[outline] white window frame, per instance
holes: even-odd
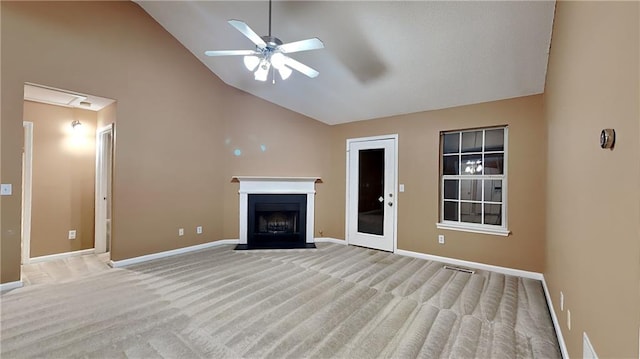
[[[511,233],[508,229],[507,215],[508,211],[507,204],[508,182],[508,126],[492,127],[442,132],[440,136],[441,140],[439,153],[441,166],[440,175],[440,188],[439,199],[440,205],[439,222],[435,225],[439,229],[453,230],[503,236],[507,236]],[[502,180],[502,211],[501,226],[495,225],[461,222],[460,217],[461,203],[467,202],[461,199],[460,191],[461,181],[470,179],[487,180]],[[499,175],[444,175],[442,169],[442,164],[444,156],[444,151],[442,138],[446,134],[451,134],[458,133],[460,142],[458,156],[477,154],[481,155],[504,152],[503,174]],[[458,221],[454,221],[444,220],[444,180],[458,180]],[[466,132],[476,132],[483,131],[483,140],[481,152],[462,153],[462,134]],[[496,129],[504,129],[504,146],[503,151],[485,151],[484,143],[485,139],[484,131]],[[482,218],[484,218],[484,204],[499,204],[494,202],[485,201],[483,192],[482,201],[468,201],[472,203],[480,203],[482,210]],[[461,163],[461,157],[459,157],[459,166]],[[481,189],[484,192],[484,184]]]

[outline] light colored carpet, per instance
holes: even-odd
[[[56,358],[306,358],[412,358],[416,357],[491,358],[561,358],[540,281],[480,271],[473,275],[444,269],[442,264],[362,248],[320,243],[317,250],[233,251],[230,245],[86,276],[69,282],[28,286],[1,295],[1,358],[51,357]]]
[[[35,285],[47,283],[58,283],[77,279],[89,275],[110,269],[108,264],[109,260],[109,253],[104,253],[100,254],[89,254],[69,257],[61,259],[40,262],[23,265],[21,269],[22,280],[25,285]]]

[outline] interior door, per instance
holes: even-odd
[[[95,204],[95,240],[94,247],[96,253],[110,252],[111,242],[111,220],[112,178],[113,144],[113,124],[111,124],[97,131],[96,152],[96,182],[95,191],[96,195]]]
[[[348,203],[347,218],[347,243],[387,251],[394,251],[395,247],[396,195],[396,146],[397,138],[375,138],[373,139],[348,140],[348,171],[347,186],[348,192],[347,199]]]

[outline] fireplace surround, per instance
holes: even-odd
[[[314,239],[314,213],[315,183],[321,179],[317,177],[261,177],[235,176],[232,181],[240,183],[239,196],[239,240],[236,250],[251,249],[300,248],[315,248]]]

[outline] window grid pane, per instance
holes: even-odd
[[[455,200],[459,199],[459,180],[446,180],[445,178],[444,183],[444,199],[447,200]]]
[[[447,155],[444,156],[442,160],[442,167],[443,175],[455,175],[459,174],[459,168],[460,158],[459,154],[455,154],[455,156]]]
[[[445,134],[443,140],[443,152],[444,154],[459,153],[460,140],[459,139],[460,134],[458,133],[453,133],[449,134]]]
[[[485,152],[498,151],[504,151],[504,129],[491,129],[489,130],[485,130],[485,143],[484,150]]]
[[[444,201],[443,210],[443,216],[444,220],[451,221],[458,221],[459,217],[459,211],[458,209],[459,205],[457,201]]]

